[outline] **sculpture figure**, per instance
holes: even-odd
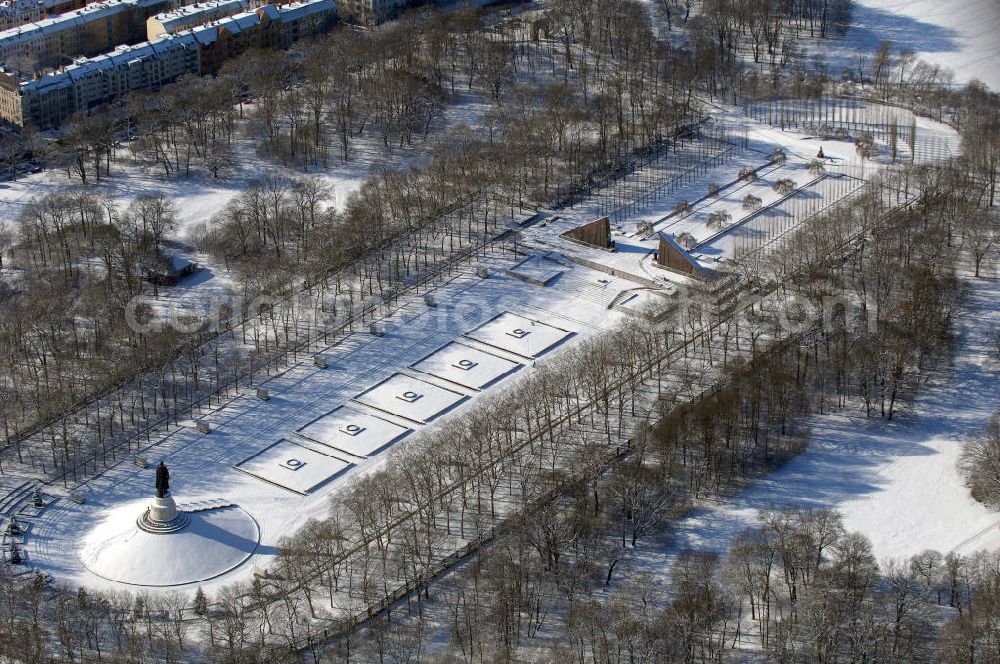
[[[165,464],[161,461],[156,470],[156,495],[159,499],[165,497],[169,492],[169,472]]]

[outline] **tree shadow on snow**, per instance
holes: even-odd
[[[874,51],[881,41],[892,41],[895,48],[907,47],[916,51],[940,53],[959,50],[958,34],[955,30],[919,20],[911,17],[856,3],[854,4],[852,25],[844,40],[866,51]]]

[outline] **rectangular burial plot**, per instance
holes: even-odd
[[[282,439],[261,452],[244,460],[235,466],[236,469],[269,483],[299,494],[306,495],[348,469],[352,464],[333,457],[324,455]]]
[[[465,336],[491,346],[505,350],[530,359],[539,357],[572,335],[572,332],[509,312],[504,312],[464,334]]]
[[[355,456],[366,457],[374,454],[389,446],[410,433],[413,430],[345,406],[340,406],[329,413],[318,418],[298,430],[299,434],[309,439]]]
[[[413,377],[397,373],[371,388],[355,396],[354,401],[423,425],[467,399],[466,395],[443,388]]]
[[[475,390],[482,390],[517,370],[523,365],[456,342],[450,342],[412,365],[411,368]]]

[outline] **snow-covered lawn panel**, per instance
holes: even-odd
[[[298,430],[302,436],[340,451],[359,457],[366,457],[376,454],[409,434],[413,430],[346,406],[341,406],[322,416]]]
[[[491,346],[531,359],[537,358],[572,336],[572,332],[532,319],[509,312],[504,312],[466,333],[467,337]]]
[[[415,370],[427,373],[461,386],[477,390],[481,390],[495,383],[521,368],[523,365],[471,347],[457,342],[451,342],[410,366]]]
[[[263,451],[237,464],[234,468],[264,481],[304,495],[331,480],[352,465],[340,459],[324,455],[283,439]]]
[[[468,398],[466,395],[449,390],[408,375],[398,373],[353,398],[357,402],[417,423],[427,423],[453,408]]]

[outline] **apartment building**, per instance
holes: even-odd
[[[50,16],[64,13],[82,8],[88,4],[88,0],[43,0],[46,7],[46,14]],[[95,0],[89,0],[90,3]]]
[[[235,15],[228,18],[192,29],[191,32],[199,46],[200,54],[201,72],[206,75],[216,72],[225,61],[234,57],[251,48],[274,48],[282,46],[281,25],[277,20],[278,13],[273,5],[265,5],[252,12]]]
[[[87,4],[86,0],[1,0],[0,5],[0,31],[39,21],[45,18],[81,8]]]
[[[206,74],[215,73],[224,62],[251,48],[287,48],[296,41],[327,31],[336,19],[336,6],[333,0],[309,0],[280,6],[265,5],[251,12],[240,14],[206,25],[200,26],[191,30],[200,47],[201,73]]]
[[[406,8],[418,4],[417,0],[341,0],[339,6],[342,17],[349,17],[361,23],[375,24],[398,15]]]
[[[175,80],[185,74],[199,74],[198,48],[196,42],[188,35],[168,38],[135,46],[121,46],[110,53],[95,58],[82,60],[58,72],[29,81],[20,86],[22,124],[27,120],[39,126],[55,126],[68,116],[123,97],[131,90],[156,89]]]
[[[333,0],[308,0],[282,6],[268,5],[171,35],[133,46],[122,46],[108,54],[78,61],[55,72],[29,79],[15,72],[0,70],[0,119],[16,125],[33,124],[42,127],[58,126],[67,117],[122,98],[133,90],[156,89],[172,82],[184,74],[214,74],[225,60],[252,48],[287,47],[295,41],[327,30],[336,19],[336,7]]]
[[[3,0],[0,4],[0,30],[5,30],[43,19],[47,12],[45,4],[39,0]]]
[[[281,24],[281,47],[286,48],[299,39],[307,38],[328,31],[337,19],[337,7],[334,0],[313,0],[312,2],[306,1],[277,5],[277,19]]]
[[[145,39],[147,18],[168,7],[168,0],[109,0],[91,4],[79,9],[0,32],[0,63],[26,73],[38,72],[43,69],[67,64],[77,57],[95,55],[106,52],[122,44],[134,44]]]
[[[251,6],[248,0],[214,0],[207,2],[198,2],[166,12],[158,14],[147,19],[146,28],[146,36],[148,40],[152,41],[164,34],[173,34],[247,11]]]

